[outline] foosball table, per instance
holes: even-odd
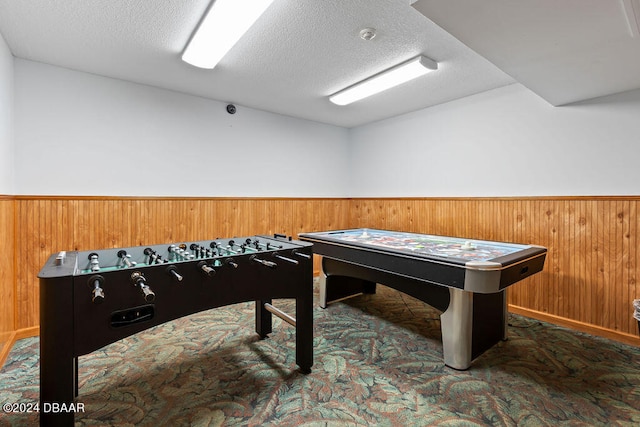
[[[279,234],[271,236],[256,236],[159,245],[87,251],[69,251],[52,254],[39,273],[40,285],[40,425],[74,425],[74,401],[78,394],[78,358],[131,335],[172,320],[205,310],[241,302],[255,301],[255,330],[263,338],[272,332],[272,315],[276,315],[296,328],[296,362],[303,374],[310,372],[313,361],[313,271],[312,244],[298,241]],[[272,299],[296,299],[295,317],[280,310],[272,304]]]

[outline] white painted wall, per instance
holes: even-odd
[[[234,116],[226,113],[225,103],[14,58],[0,46],[0,90],[10,94],[12,61],[15,104],[13,138],[15,148],[12,154],[10,120],[0,136],[0,194],[152,196],[305,197],[371,197],[605,195],[640,195],[640,91],[628,92],[570,106],[553,107],[522,86],[513,85],[349,130],[241,107]],[[0,121],[11,115],[11,106],[0,100]]]
[[[13,150],[13,83],[14,77],[13,67],[14,59],[2,35],[0,33],[0,194],[6,195],[10,195],[14,193],[13,178],[13,165],[14,161]]]
[[[348,130],[341,128],[246,108],[239,106],[236,115],[226,113],[225,103],[15,58],[15,120],[16,194],[49,195],[264,197],[347,197],[348,166]]]
[[[415,196],[533,196],[558,195],[640,195],[640,91],[628,92],[570,106],[553,107],[520,85],[512,85],[426,109],[353,129],[350,133],[351,146],[350,161],[352,172],[351,195],[356,197]]]

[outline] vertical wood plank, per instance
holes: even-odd
[[[0,233],[11,237],[4,242],[14,256],[0,261],[0,331],[36,326],[38,322],[38,299],[37,272],[50,254],[62,250],[88,250],[242,235],[282,233],[296,236],[301,232],[358,227],[385,228],[431,234],[455,235],[467,238],[538,244],[549,248],[544,271],[510,288],[508,298],[510,304],[611,330],[634,335],[638,334],[637,322],[632,319],[632,300],[639,297],[640,287],[637,283],[639,263],[638,238],[640,223],[637,198],[547,198],[499,199],[477,198],[449,199],[443,198],[421,199],[203,199],[71,198],[22,197],[14,199],[0,199]]]
[[[0,258],[0,348],[2,348],[9,336],[8,333],[13,331],[16,327],[16,313],[14,289],[15,277],[14,260],[14,256],[4,256]],[[15,254],[14,241],[14,228],[15,200],[0,198],[0,236],[4,237],[2,242],[3,248],[6,254]]]

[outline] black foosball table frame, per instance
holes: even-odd
[[[313,267],[312,244],[277,235],[271,236],[257,236],[167,245],[161,245],[91,251],[68,251],[51,255],[39,273],[40,287],[40,426],[73,426],[75,401],[78,395],[78,357],[157,325],[205,310],[242,302],[255,301],[255,330],[262,339],[272,332],[272,315],[276,315],[296,328],[296,362],[301,372],[309,373],[313,364]],[[296,299],[295,317],[283,312],[272,304],[274,299]]]

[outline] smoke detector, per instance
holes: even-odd
[[[361,39],[368,41],[373,39],[376,35],[376,29],[372,28],[365,28],[361,30],[359,34]]]

